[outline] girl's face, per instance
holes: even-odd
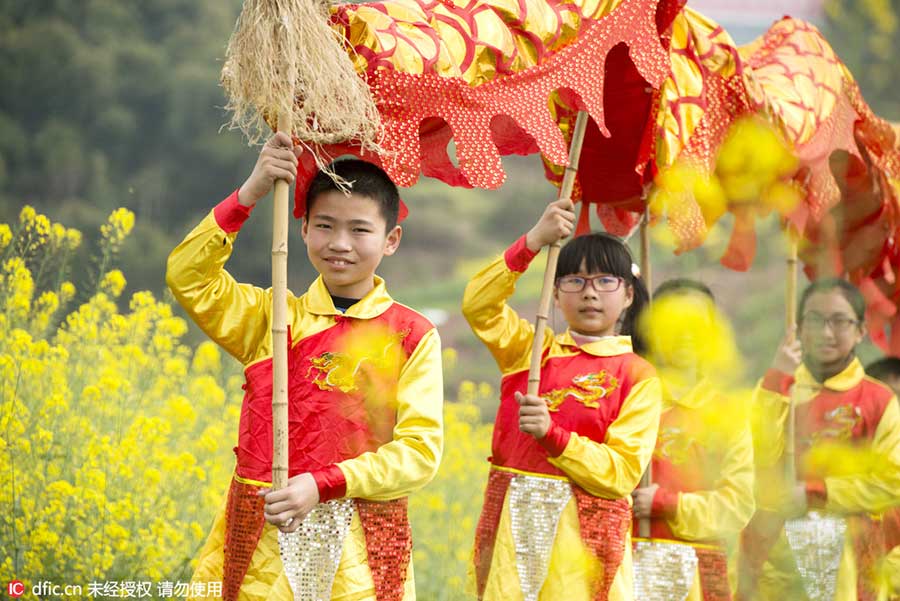
[[[571,330],[584,335],[593,336],[603,336],[616,334],[616,327],[620,317],[633,302],[633,289],[620,278],[605,273],[587,273],[584,262],[579,272],[559,279],[554,292],[556,305],[562,313]],[[575,290],[581,285],[581,290]]]
[[[808,297],[801,316],[799,332],[804,358],[818,368],[842,364],[854,351],[855,346],[861,342],[865,334],[865,324],[857,318],[851,305],[838,289],[816,291]]]

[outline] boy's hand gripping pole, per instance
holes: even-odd
[[[535,327],[527,389],[528,395],[537,395],[540,387],[540,376],[543,342],[553,289],[558,258],[562,242],[558,241],[550,245]],[[569,150],[569,159],[559,191],[558,198],[570,198],[572,194],[588,118],[586,111],[578,111]]]
[[[273,440],[272,491],[286,487],[288,478],[288,438],[287,357],[288,353],[287,326],[287,268],[288,246],[289,204],[289,185],[287,181],[279,179],[274,183],[272,263],[272,333],[273,355],[273,389],[272,396]],[[290,119],[288,115],[283,114],[278,117],[278,131],[291,135],[288,130]]]

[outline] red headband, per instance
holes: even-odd
[[[299,219],[305,216],[306,210],[306,199],[309,186],[319,170],[316,164],[315,159],[310,152],[304,152],[299,156],[298,169],[295,190],[295,204],[293,213],[295,218]],[[360,156],[358,148],[340,146],[340,153],[333,153],[338,156],[349,154],[383,168],[377,155],[370,155],[364,158]],[[408,208],[401,198],[399,202],[398,223],[404,222],[409,213]]]

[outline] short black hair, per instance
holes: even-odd
[[[331,191],[343,191],[335,180],[327,171],[332,173],[349,183],[353,194],[370,198],[378,204],[380,212],[386,223],[386,233],[397,225],[400,199],[397,187],[387,174],[378,166],[370,162],[354,158],[334,160],[327,170],[321,170],[313,177],[306,194],[306,213],[308,217],[316,199],[324,193]]]
[[[840,278],[823,278],[812,282],[804,291],[798,304],[796,318],[798,323],[802,322],[802,318],[805,308],[806,303],[811,295],[817,292],[827,292],[835,289],[841,293],[851,306],[857,319],[861,322],[864,320],[866,305],[865,299],[857,287],[848,281]]]
[[[884,381],[891,377],[900,377],[900,358],[892,356],[888,356],[877,360],[871,363],[865,368],[866,374],[873,378]]]
[[[645,352],[646,346],[637,328],[637,318],[649,300],[649,295],[643,281],[634,274],[632,267],[634,263],[629,249],[621,239],[604,232],[595,232],[574,238],[564,245],[560,252],[555,275],[556,279],[579,272],[583,262],[588,273],[605,273],[622,278],[626,284],[632,286],[633,292],[632,304],[626,311],[622,324],[622,334],[631,336],[634,352],[640,354]]]
[[[654,292],[653,297],[656,298],[670,294],[688,292],[698,292],[703,294],[709,298],[715,304],[715,298],[713,293],[709,287],[704,283],[690,278],[672,278],[659,285]]]

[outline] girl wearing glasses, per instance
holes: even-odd
[[[615,237],[600,233],[575,238],[562,248],[556,274],[555,303],[569,327],[558,335],[548,329],[544,336],[540,396],[525,396],[534,327],[506,304],[517,281],[541,248],[573,233],[575,217],[571,201],[564,199],[551,203],[533,228],[468,283],[462,310],[474,332],[490,350],[502,372],[500,402],[494,428],[490,474],[475,540],[473,580],[479,600],[556,600],[631,599],[630,497],[649,461],[656,439],[660,408],[660,384],[652,367],[631,350],[635,321],[648,296],[627,247]]]
[[[878,599],[877,583],[873,577],[880,557],[879,541],[883,539],[880,522],[870,518],[900,503],[900,412],[891,388],[867,376],[854,350],[867,333],[864,322],[865,300],[856,287],[840,278],[815,281],[804,292],[799,302],[797,340],[782,344],[769,371],[761,381],[755,395],[754,435],[758,482],[766,484],[757,488],[757,503],[761,511],[744,534],[744,565],[750,576],[741,586],[759,589],[753,598],[745,589],[743,598],[776,599],[793,598],[802,587],[781,525],[784,519],[805,515],[810,509],[846,517],[847,528],[838,568],[834,599],[838,601]],[[785,435],[791,399],[795,406],[795,449],[797,482],[785,482]]]

